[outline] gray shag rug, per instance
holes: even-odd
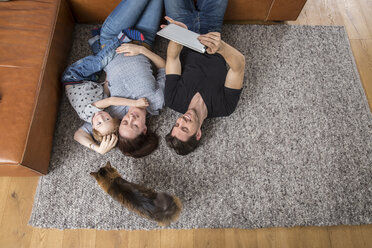
[[[131,213],[105,194],[89,174],[110,161],[127,180],[179,196],[183,203],[183,211],[179,220],[168,227],[175,229],[206,228],[253,228],[302,226],[355,225],[372,223],[372,118],[361,84],[344,28],[340,27],[275,25],[271,26],[247,25],[224,25],[222,35],[223,39],[246,55],[246,68],[244,88],[236,111],[229,117],[207,120],[204,126],[201,145],[194,153],[185,157],[179,156],[166,147],[164,137],[173,124],[178,114],[166,107],[159,116],[149,118],[149,126],[161,136],[160,147],[152,154],[142,159],[127,158],[116,149],[103,156],[81,146],[73,140],[73,135],[82,123],[64,96],[61,105],[55,136],[49,174],[40,178],[29,224],[36,227],[66,229],[73,228],[120,229],[159,229],[155,223]],[[92,25],[77,25],[70,63],[90,53],[87,42]],[[158,38],[155,50],[164,58],[167,44],[166,40]]]

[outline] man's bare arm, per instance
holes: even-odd
[[[216,32],[212,32],[207,34],[199,36],[199,41],[203,44],[208,47],[206,52],[210,54],[218,53],[222,55],[226,61],[230,68],[227,74],[225,82],[225,87],[235,89],[241,89],[243,84],[244,75],[245,67],[245,59],[244,55],[239,52],[239,51],[220,39],[221,38],[220,33]]]
[[[181,51],[183,47],[183,46],[175,42],[171,41],[170,41],[168,45],[167,53],[166,66],[166,74],[172,74],[181,75],[181,63],[179,57]],[[165,16],[165,18],[169,23],[178,25],[179,26],[183,28],[187,29],[187,27],[184,23],[176,21],[171,18],[167,16]],[[164,28],[168,25],[161,25],[161,28]]]
[[[182,50],[183,46],[179,44],[172,41],[170,41],[168,45],[167,53],[166,66],[166,74],[172,74],[181,75],[181,65],[180,58],[179,58],[181,50]]]
[[[239,52],[239,51],[223,41],[220,43],[222,43],[218,53],[220,53],[225,59],[230,68],[227,74],[225,82],[225,87],[235,89],[241,89],[243,85],[244,76],[245,68],[245,59],[244,55]]]

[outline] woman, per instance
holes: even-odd
[[[106,91],[110,97],[119,98],[120,103],[108,104],[104,111],[109,114],[96,114],[91,118],[98,123],[110,122],[114,119],[122,119],[118,128],[119,136],[119,147],[124,154],[135,157],[141,157],[149,154],[158,146],[158,138],[146,125],[146,115],[157,115],[164,104],[165,61],[151,50],[160,22],[163,6],[163,0],[123,0],[108,17],[105,21],[100,32],[100,45],[105,53],[98,54],[99,56],[89,56],[74,64],[80,70],[87,72],[80,75],[82,78],[71,76],[71,66],[64,74],[62,81],[89,80],[94,78],[89,72],[98,71],[104,67],[108,81]],[[75,132],[74,139],[83,145],[103,154],[114,148],[118,139],[114,133],[104,134],[95,132],[91,123],[87,122]],[[141,32],[144,36],[144,42],[140,41],[136,44],[130,43],[125,43],[118,47],[118,40],[122,35],[122,31],[132,28]],[[157,78],[153,77],[150,60],[157,69]],[[92,135],[94,135],[99,144],[94,141]],[[137,102],[142,100],[142,105]]]

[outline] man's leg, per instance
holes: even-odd
[[[119,4],[107,18],[102,26],[100,34],[100,41],[101,45],[106,45],[111,39],[116,39],[118,35],[122,30],[128,28],[132,28],[136,24],[150,0],[122,0]]]
[[[159,29],[160,21],[162,15],[163,7],[163,0],[150,0],[150,1],[142,15],[139,19],[134,28],[135,29],[143,33],[145,37],[145,42],[151,46],[152,46],[155,39],[156,33]]]
[[[200,26],[199,23],[198,13],[195,8],[195,6],[193,0],[164,0],[165,9],[166,11],[166,15],[172,18],[173,20],[178,21],[183,23],[187,26],[189,30],[199,33]]]
[[[200,19],[200,32],[201,34],[205,34],[211,32],[221,32],[223,21],[224,16],[228,1],[229,0],[198,0],[197,3],[197,7],[199,11]]]

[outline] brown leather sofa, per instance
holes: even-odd
[[[225,16],[225,21],[277,21],[296,20],[303,7],[307,0],[229,0]],[[77,22],[82,23],[102,23],[109,14],[121,0],[108,0],[104,1],[100,0],[69,0],[71,4],[72,10]]]
[[[8,2],[0,2],[0,114],[1,118],[0,125],[0,176],[27,176],[47,174],[53,136],[60,96],[60,86],[58,78],[61,72],[66,65],[66,61],[71,45],[71,35],[73,30],[74,22],[68,3],[64,0],[23,1],[19,0],[12,0]]]
[[[46,174],[48,170],[54,130],[59,102],[61,89],[59,81],[60,74],[66,66],[66,61],[71,45],[72,33],[75,22],[82,23],[101,23],[121,0],[12,0],[8,2],[0,2],[0,155],[0,176],[29,176]],[[228,6],[225,17],[225,21],[248,21],[252,20],[265,21],[276,21],[295,20],[307,0],[230,0]]]

